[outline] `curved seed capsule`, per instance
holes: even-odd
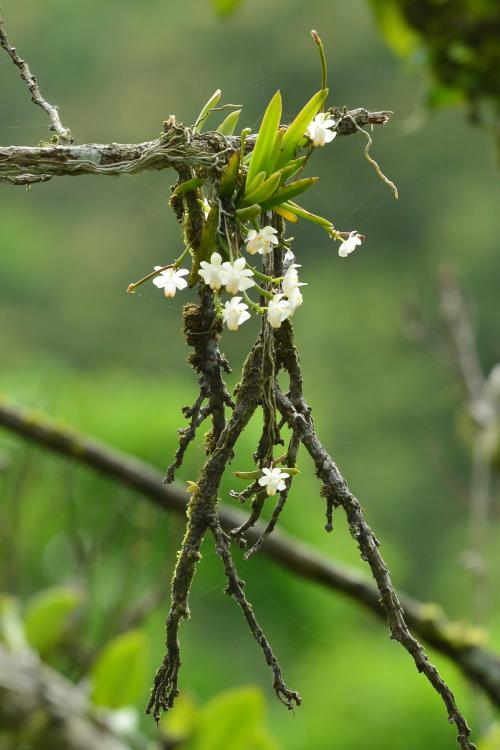
[[[204,184],[205,180],[201,178],[192,178],[192,179],[185,181],[181,183],[174,189],[173,194],[175,196],[179,196],[191,191],[193,191],[200,187]]]
[[[219,206],[216,202],[211,208],[203,227],[199,244],[194,253],[193,263],[190,275],[188,280],[189,286],[192,286],[199,280],[198,273],[200,267],[201,261],[209,259],[212,253],[215,249],[216,243],[217,232],[219,224]]]
[[[242,208],[236,210],[236,216],[239,220],[243,222],[250,221],[259,217],[261,213],[261,209],[260,205],[256,204],[248,207]]]
[[[234,152],[231,156],[220,182],[219,189],[219,196],[224,199],[230,198],[233,194],[235,190],[239,171],[240,160],[240,156],[239,152]]]

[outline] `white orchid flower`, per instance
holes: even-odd
[[[310,124],[307,128],[306,134],[310,139],[314,146],[318,146],[323,147],[327,143],[331,142],[336,137],[337,132],[330,130],[336,125],[336,121],[332,119],[329,113],[319,113]]]
[[[263,467],[262,471],[264,475],[258,479],[259,486],[266,487],[267,496],[274,496],[277,491],[282,491],[286,488],[285,479],[289,478],[289,474],[285,472],[281,472],[279,468],[268,469]]]
[[[301,267],[299,264],[291,264],[288,268],[283,278],[282,284],[282,288],[284,293],[289,298],[293,292],[301,286],[306,285],[304,282],[299,282],[297,269]]]
[[[362,244],[362,239],[357,231],[352,231],[347,239],[342,242],[339,248],[338,253],[340,257],[346,257],[354,251],[356,247]]]
[[[241,257],[234,261],[234,263],[228,262],[223,262],[220,274],[220,279],[229,294],[237,294],[238,291],[244,291],[255,285],[255,281],[251,278],[253,275],[253,270],[245,268],[246,262],[245,258]]]
[[[182,277],[190,273],[188,269],[175,269],[173,266],[164,270],[152,280],[154,285],[159,288],[163,288],[164,290],[165,297],[172,298],[175,296],[177,290],[181,290],[187,287],[187,281]],[[158,271],[163,267],[155,265],[154,270]]]
[[[241,302],[241,297],[238,296],[230,298],[232,299],[226,302],[222,311],[223,319],[229,330],[236,331],[241,324],[250,318],[250,315],[248,311],[248,305]]]
[[[303,302],[303,298],[302,294],[300,290],[297,285],[287,296],[288,303],[290,310],[290,315],[292,315],[295,311]]]
[[[272,249],[272,246],[278,244],[277,230],[271,226],[266,226],[258,231],[253,229],[249,231],[245,239],[247,252],[253,255],[257,253],[264,255],[270,253]]]
[[[275,295],[268,303],[267,308],[267,317],[270,324],[273,328],[279,328],[284,320],[290,316],[293,311],[288,301],[284,298],[284,294],[280,293]]]
[[[198,270],[198,274],[202,277],[204,282],[213,290],[219,290],[223,283],[221,277],[222,258],[220,254],[216,252],[213,252],[210,258],[210,262],[206,261],[201,261],[200,265],[202,270]]]

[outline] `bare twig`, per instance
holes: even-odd
[[[13,63],[18,67],[22,79],[26,84],[31,94],[32,101],[43,109],[49,117],[51,124],[50,128],[58,137],[61,141],[70,143],[73,141],[70,130],[64,127],[61,122],[57,108],[46,101],[42,95],[38,84],[27,63],[18,54],[15,48],[10,45],[4,30],[4,21],[0,17],[0,45],[11,58]]]
[[[440,304],[440,311],[447,328],[453,349],[455,369],[467,397],[471,405],[482,400],[485,382],[475,341],[475,333],[459,283],[453,268],[449,266],[444,266],[440,269],[439,284],[441,297]]]

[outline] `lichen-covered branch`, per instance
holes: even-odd
[[[92,143],[80,145],[47,144],[40,146],[0,146],[0,178],[24,178],[24,182],[19,181],[11,184],[24,184],[35,181],[34,176],[43,176],[44,180],[57,176],[99,175],[116,177],[126,174],[136,174],[142,172],[168,169],[181,170],[187,168],[216,175],[221,173],[231,154],[241,149],[241,138],[237,136],[225,136],[215,132],[193,133],[192,129],[177,123],[171,116],[164,124],[164,131],[159,138],[136,144],[124,144],[116,143],[106,144]],[[350,135],[357,132],[351,121],[360,125],[373,124],[386,124],[391,112],[370,112],[362,107],[342,114],[336,127],[339,135]],[[256,136],[252,135],[245,139],[246,150],[251,150],[255,144]]]

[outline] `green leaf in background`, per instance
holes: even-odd
[[[221,89],[217,89],[214,93],[209,99],[204,106],[200,112],[196,120],[193,130],[194,133],[202,132],[203,128],[210,113],[213,108],[216,107],[222,95]]]
[[[427,106],[432,109],[436,109],[449,106],[453,107],[464,103],[465,99],[464,93],[458,89],[442,85],[436,84],[427,91],[425,99]]]
[[[135,704],[142,697],[144,692],[148,666],[148,653],[147,640],[145,634],[138,630],[132,630],[112,640],[104,649],[94,664],[91,670],[92,690],[91,698],[95,704],[112,708],[118,708]]]
[[[242,2],[242,0],[211,0],[212,5],[219,16],[224,17],[231,15]]]
[[[222,748],[231,748],[231,750],[254,750],[255,746],[254,740],[258,734],[262,733],[264,717],[264,700],[259,690],[251,687],[237,689],[220,694],[208,703],[200,712],[198,730],[195,740],[192,744],[192,750],[222,750]]]
[[[249,164],[247,178],[247,185],[251,185],[252,180],[259,172],[264,171],[268,176],[271,172],[271,158],[281,118],[282,110],[282,101],[279,89],[270,101],[263,118]]]
[[[484,737],[479,741],[478,746],[478,750],[500,750],[500,724],[494,723]]]
[[[273,168],[278,169],[285,166],[293,157],[296,150],[303,138],[309,125],[322,106],[328,94],[328,88],[317,92],[305,105],[288,128],[284,136],[281,150],[276,163]]]
[[[396,0],[369,0],[369,3],[372,7],[376,22],[389,47],[397,54],[402,57],[405,57],[412,53],[419,45],[419,38],[412,28],[408,25],[403,16]]]
[[[18,652],[27,650],[28,646],[21,614],[21,607],[18,599],[8,594],[0,593],[0,641],[4,643],[10,652]]]
[[[218,132],[224,135],[233,135],[234,131],[236,127],[242,110],[240,109],[232,112],[224,119],[217,129],[217,133]]]
[[[63,642],[75,621],[75,616],[83,601],[83,592],[76,587],[61,585],[48,588],[39,592],[26,602],[24,614],[24,623],[26,635],[29,644],[41,654],[44,655]]]
[[[199,719],[200,710],[193,700],[188,694],[181,692],[175,702],[173,709],[162,715],[159,725],[159,729],[161,734],[171,741],[173,740],[184,745],[197,730]]]

